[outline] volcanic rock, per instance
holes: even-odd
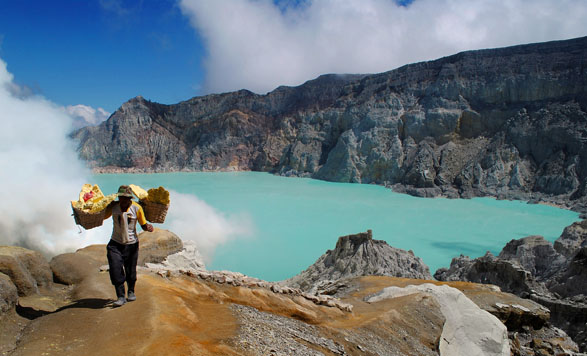
[[[502,198],[552,202],[587,212],[587,85],[585,67],[587,59],[587,36],[577,39],[465,52],[433,61],[411,64],[384,73],[369,75],[324,75],[296,87],[281,87],[263,96],[245,90],[197,97],[174,105],[163,105],[137,97],[123,104],[105,123],[76,131],[72,136],[79,141],[79,155],[98,171],[180,171],[253,170],[342,182],[375,183],[420,196],[472,197],[489,195]]]
[[[389,246],[385,241],[372,239],[372,231],[339,237],[334,250],[329,250],[319,258],[315,263],[299,274],[280,283],[307,291],[315,292],[321,286],[340,279],[357,276],[376,275],[423,279],[432,279],[428,268],[421,259],[415,256],[412,252],[399,249]]]
[[[580,248],[587,247],[587,220],[583,220],[580,222],[576,222],[569,226],[565,228],[562,234],[554,243],[554,249],[561,254],[568,258],[572,258]]]
[[[54,285],[52,291],[61,287],[66,294],[20,297],[19,306],[0,316],[0,352],[12,355],[37,355],[40,350],[50,350],[63,355],[89,355],[118,354],[120,350],[140,350],[141,355],[182,354],[223,355],[257,354],[304,355],[397,355],[412,354],[425,355],[454,354],[463,348],[459,343],[473,341],[489,352],[504,346],[504,339],[491,345],[484,331],[494,329],[486,323],[468,325],[466,329],[452,328],[449,319],[471,316],[463,305],[479,314],[482,308],[497,316],[510,328],[517,328],[518,349],[536,351],[549,348],[558,354],[560,345],[573,352],[572,343],[562,332],[554,341],[555,332],[532,333],[526,329],[537,327],[544,318],[545,311],[531,302],[497,291],[495,287],[461,282],[435,283],[444,285],[415,287],[429,282],[423,280],[383,276],[352,277],[338,280],[330,285],[337,295],[311,294],[272,282],[264,281],[235,272],[196,269],[178,270],[189,256],[200,256],[187,244],[179,264],[152,264],[156,269],[138,267],[137,300],[115,309],[110,306],[115,297],[108,275],[98,268],[105,260],[105,245],[96,245],[53,258],[51,265],[61,275],[60,280],[73,286]],[[374,256],[360,252],[368,248],[379,253],[393,248],[372,239],[369,232],[340,238],[340,258],[347,258],[357,244],[355,253],[370,258]],[[370,303],[365,301],[387,288],[425,288],[407,298],[392,298]],[[65,273],[66,268],[74,268],[83,260],[90,260],[87,266],[80,265],[79,273]],[[151,240],[155,251],[158,239],[140,235],[141,242]],[[457,303],[458,308],[446,308],[444,297]],[[12,283],[0,273],[0,287],[7,283]],[[15,288],[5,299],[12,300],[17,296]],[[447,344],[442,335],[450,341],[453,334],[457,343]],[[435,293],[448,288],[451,293]],[[381,258],[379,262],[389,263],[389,259]],[[164,250],[168,250],[166,243],[160,243]],[[39,309],[42,303],[47,304],[44,309]]]
[[[510,332],[510,340],[512,356],[525,356],[548,355],[585,355],[580,353],[576,343],[568,337],[566,333],[560,329],[555,327],[545,327],[539,329],[527,328],[522,332]]]
[[[66,253],[64,254],[58,255],[52,258],[50,265],[53,275],[54,280],[56,283],[60,283],[68,285],[77,284],[83,281],[87,277],[96,271],[100,265],[100,261],[94,259],[79,253]]]
[[[144,265],[147,263],[159,263],[165,260],[170,255],[180,252],[183,248],[183,244],[181,240],[177,235],[170,231],[157,228],[152,232],[145,231],[139,234],[139,256],[138,265]]]
[[[537,330],[547,326],[550,316],[549,310],[540,304],[529,299],[521,298],[513,294],[494,290],[492,293],[488,292],[481,293],[464,289],[462,290],[467,296],[470,299],[482,309],[497,317],[501,322],[505,324],[509,332],[525,332],[530,329]]]
[[[495,355],[510,356],[510,351],[507,330],[504,324],[491,314],[481,309],[460,291],[447,285],[438,286],[428,283],[415,286],[411,285],[404,288],[388,287],[368,298],[367,302],[372,303],[391,298],[396,298],[417,293],[423,293],[436,299],[446,320],[443,327],[439,347],[440,355],[468,356],[473,355]]]
[[[10,278],[5,273],[0,273],[0,315],[9,310],[13,308],[16,303],[18,299],[18,292],[16,286],[12,282]]]
[[[524,238],[511,240],[502,250],[498,256],[498,258],[512,262],[516,262],[524,269],[529,272],[539,281],[546,280],[551,277],[565,267],[568,262],[566,258],[555,250],[552,244],[541,236],[529,236]]]
[[[583,247],[575,254],[564,270],[554,280],[548,281],[549,290],[563,297],[575,297],[580,296],[587,303],[587,247]]]
[[[160,263],[145,263],[145,265],[151,269],[158,269],[168,271],[177,271],[181,270],[188,271],[197,271],[206,269],[203,258],[199,252],[195,243],[190,241],[183,241],[183,249],[180,251],[166,257],[166,259]]]
[[[530,272],[526,270],[518,264],[513,262],[497,258],[489,252],[484,256],[472,260],[465,256],[461,256],[457,258],[453,258],[449,269],[443,268],[436,271],[434,276],[437,280],[444,281],[465,281],[477,283],[492,284],[498,286],[503,290],[518,295],[528,295],[531,293],[548,293],[546,287],[535,279]]]
[[[449,269],[443,268],[436,271],[435,278],[446,281],[467,281],[497,285],[505,291],[534,300],[550,309],[550,322],[563,330],[578,343],[580,350],[587,351],[587,334],[584,329],[587,322],[587,297],[584,293],[587,289],[587,247],[581,247],[585,240],[583,221],[567,227],[555,243],[556,248],[539,236],[532,236],[510,241],[496,258],[489,253],[485,256],[471,260],[465,256],[454,258]]]
[[[39,252],[26,249],[21,247],[11,246],[0,246],[0,272],[8,276],[17,289],[19,296],[25,296],[39,293],[39,287],[50,287],[53,279],[49,265],[43,256]]]

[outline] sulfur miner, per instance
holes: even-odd
[[[107,245],[107,255],[111,282],[115,288],[117,299],[113,304],[114,307],[119,307],[123,305],[128,301],[132,301],[136,300],[135,290],[136,276],[136,271],[139,249],[139,242],[136,229],[137,221],[143,230],[153,232],[153,226],[147,222],[143,209],[139,204],[132,200],[133,196],[133,190],[127,185],[120,186],[116,195],[119,199],[110,203],[106,209],[105,219],[112,217],[113,225],[113,229],[110,241]],[[125,282],[126,282],[128,290],[125,297]]]

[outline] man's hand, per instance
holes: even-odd
[[[141,226],[144,231],[153,232],[154,230],[154,229],[152,225],[148,223],[145,223],[147,224]]]

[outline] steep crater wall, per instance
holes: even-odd
[[[98,171],[180,171],[255,170],[341,182],[372,183],[391,186],[397,191],[423,196],[469,197],[486,195],[527,200],[543,200],[565,205],[580,211],[586,211],[587,179],[587,37],[577,39],[461,53],[434,61],[408,65],[388,72],[372,75],[325,75],[297,87],[281,87],[263,96],[244,90],[195,98],[173,105],[162,105],[138,97],[126,102],[101,126],[83,128],[72,135],[79,143],[79,155]]]

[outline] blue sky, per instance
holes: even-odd
[[[371,73],[389,70],[411,62],[433,59],[465,50],[569,38],[587,35],[587,1],[581,0],[418,0],[397,2],[393,0],[213,0],[149,0],[135,1],[113,0],[55,0],[49,1],[17,0],[0,0],[0,57],[19,86],[62,106],[82,105],[113,112],[125,101],[138,95],[162,103],[171,104],[199,95],[245,88],[263,94],[280,85],[298,85],[323,73]]]
[[[201,64],[203,47],[199,38],[174,1],[164,0],[129,3],[65,0],[39,1],[24,0],[12,1],[0,1],[0,56],[7,64],[17,83],[28,87],[60,105],[86,104],[95,107],[102,107],[111,112],[128,99],[138,95],[155,98],[162,103],[174,103],[196,95],[203,75]]]

